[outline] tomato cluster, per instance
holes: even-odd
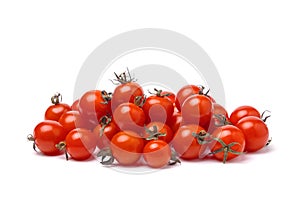
[[[51,156],[65,154],[67,159],[82,160],[90,159],[92,155],[98,156],[102,164],[109,165],[115,163],[122,165],[131,166],[143,163],[154,168],[160,168],[173,164],[180,163],[180,159],[186,160],[201,159],[205,157],[214,158],[224,163],[246,152],[254,152],[260,150],[270,142],[268,128],[265,122],[269,116],[264,116],[265,112],[261,114],[254,108],[250,106],[240,106],[229,115],[225,108],[219,104],[206,92],[204,86],[188,85],[184,86],[176,93],[155,89],[146,96],[144,90],[128,73],[117,74],[113,82],[117,85],[112,94],[102,90],[89,90],[71,105],[61,103],[61,94],[55,94],[51,99],[53,104],[46,109],[44,120],[35,127],[33,135],[29,135],[28,139],[32,141],[34,149],[38,148],[41,153]]]

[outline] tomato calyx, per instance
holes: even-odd
[[[101,93],[102,97],[104,101],[105,102],[100,102],[103,104],[108,104],[109,102],[110,100],[111,102],[112,97],[112,93],[111,92],[107,92],[104,90],[102,90]]]
[[[69,158],[66,148],[66,142],[64,141],[62,141],[55,145],[55,146],[58,150],[63,151],[64,151],[66,160],[67,160],[68,162]]]
[[[115,159],[112,154],[112,152],[110,148],[108,147],[102,149],[97,153],[97,157],[99,157],[101,159],[100,162],[102,165],[112,165]]]
[[[114,74],[116,78],[116,79],[111,80],[111,82],[115,85],[124,84],[132,82],[136,82],[137,80],[136,78],[132,77],[130,73],[128,68],[127,67],[127,71],[123,72],[120,74],[118,75],[115,71]]]
[[[152,95],[154,95],[158,97],[166,97],[172,95],[169,93],[162,94],[163,92],[163,90],[159,90],[156,88],[154,88],[154,92],[151,92],[149,89],[148,92]]]
[[[270,116],[271,118],[271,113],[270,115],[271,111],[267,110],[266,110],[264,111],[263,111],[260,117],[263,122],[267,122],[266,121]],[[266,113],[269,113],[267,116]]]
[[[57,93],[54,94],[51,98],[51,100],[52,104],[56,105],[62,102],[62,95],[61,94],[57,92]]]
[[[27,137],[28,142],[29,141],[32,141],[33,143],[33,150],[37,152],[36,147],[35,139],[33,135],[31,134],[30,133]]]
[[[210,143],[214,140],[211,138],[211,134],[203,130],[202,130],[198,133],[193,132],[192,135],[192,136],[196,138],[198,143],[201,145]]]
[[[232,123],[228,120],[227,119],[225,115],[221,114],[214,114],[213,116],[217,119],[218,123],[215,122],[214,124],[216,127],[220,127],[226,125],[232,125]]]
[[[101,116],[99,124],[101,125],[101,128],[99,132],[99,136],[102,137],[105,129],[107,125],[109,125],[111,123],[112,119],[110,116],[106,115],[102,117]]]
[[[171,149],[171,157],[169,162],[168,165],[174,165],[178,163],[179,164],[181,164],[181,160],[180,160],[178,155],[176,151],[172,148]]]
[[[158,140],[158,138],[162,136],[166,136],[166,133],[162,133],[158,131],[158,127],[156,125],[151,127],[152,129],[152,131],[149,127],[148,129],[145,125],[145,130],[148,135],[149,133],[149,136],[145,138],[144,139],[148,141],[153,140]]]
[[[222,145],[222,147],[210,153],[211,154],[216,154],[222,152],[224,152],[223,160],[223,164],[225,164],[227,160],[228,154],[229,153],[235,154],[236,155],[240,155],[245,153],[243,152],[236,151],[230,148],[235,145],[241,145],[237,142],[232,142],[228,144],[225,143],[222,139],[218,138],[215,137],[215,138],[212,139],[218,142]]]
[[[139,107],[143,107],[143,105],[144,105],[146,100],[146,96],[144,95],[140,96],[136,96],[134,99],[134,104]]]
[[[265,146],[269,146],[272,141],[272,137],[269,139],[268,140]]]

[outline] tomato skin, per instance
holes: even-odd
[[[83,161],[81,160],[86,160],[91,157],[96,147],[97,139],[94,134],[90,131],[86,129],[81,128],[77,128],[68,133],[65,140],[66,146],[66,150],[74,160]]]
[[[150,123],[146,125],[146,129],[153,131],[154,130],[154,126],[156,126],[159,133],[163,133],[167,135],[164,136],[160,136],[157,138],[166,142],[166,143],[170,143],[172,140],[174,135],[172,130],[168,125],[161,122],[150,122]],[[145,138],[149,137],[149,133],[146,132],[148,131],[144,131],[143,136]]]
[[[123,103],[118,106],[113,113],[114,121],[116,124],[120,129],[121,130],[130,130],[138,132],[138,133],[144,129],[144,126],[146,118],[144,113],[142,109],[136,105],[132,103]]]
[[[167,123],[170,128],[172,129],[173,133],[176,133],[179,128],[183,123],[182,115],[181,112],[174,112],[171,118]]]
[[[120,131],[119,127],[116,125],[114,121],[111,121],[109,124],[105,125],[100,124],[98,125],[94,128],[93,132],[98,138],[97,147],[100,149],[104,149],[102,148],[108,147],[110,146],[111,140],[114,135]],[[102,130],[102,135],[100,135],[100,133]]]
[[[75,100],[71,106],[71,109],[75,111],[79,111],[79,99],[78,99],[76,100]]]
[[[239,120],[240,120],[244,117],[249,116],[253,116],[260,117],[260,114],[258,110],[251,106],[241,106],[237,108],[231,113],[230,117],[230,121],[233,125],[237,124]]]
[[[104,115],[111,114],[111,101],[104,99],[104,92],[106,91],[94,90],[90,90],[83,94],[79,101],[79,112],[87,119],[92,122],[93,121],[97,125],[100,119],[100,118],[104,116]]]
[[[111,145],[110,145],[113,157],[117,160],[120,165],[133,165],[137,163],[137,162],[140,158],[142,154],[144,146],[144,142],[142,138],[135,132],[131,131],[121,131],[114,135],[111,141]]]
[[[62,115],[58,121],[65,129],[68,133],[69,132],[74,129],[77,128],[76,125],[76,121],[79,120],[80,116],[79,112],[78,111],[70,110],[72,111],[68,111],[62,114]]]
[[[139,96],[143,96],[144,94],[144,92],[142,88],[138,83],[133,82],[129,82],[127,83],[121,84],[116,87],[113,93],[112,102],[112,110],[114,111],[120,104],[125,103],[134,103],[136,97]]]
[[[186,99],[182,106],[182,117],[185,124],[197,124],[206,129],[207,130],[209,126],[212,115],[212,104],[211,100],[207,97],[203,95],[196,95],[198,94],[190,96]]]
[[[246,152],[253,152],[257,151],[261,149],[267,144],[269,137],[269,133],[268,128],[266,125],[260,118],[252,116],[248,116],[243,118],[235,125],[244,133],[244,134],[246,142],[245,149]]]
[[[187,125],[185,125],[181,126],[175,134],[174,138],[173,139],[172,144],[176,152],[179,154],[180,158],[188,160],[197,159],[205,156],[204,154],[206,149],[206,145],[200,145],[197,140],[192,134],[194,133],[198,133],[201,131],[206,131],[202,127],[197,125],[191,124]]]
[[[239,152],[243,152],[245,147],[245,138],[243,133],[240,129],[235,126],[231,125],[226,125],[216,129],[212,134],[213,139],[214,138],[218,138],[224,142],[227,145],[234,142],[238,143],[229,148],[233,150]],[[216,141],[217,142],[213,142],[210,144],[211,148],[211,152],[213,152],[221,148],[223,148],[222,147],[221,143]],[[224,157],[224,151],[220,152],[212,155],[218,160],[223,161]],[[230,160],[238,156],[240,156],[239,155],[228,152],[228,155],[226,161]]]
[[[160,94],[160,95],[165,97],[166,98],[175,106],[176,98],[175,94],[173,92],[167,91],[162,91]]]
[[[55,145],[61,141],[65,140],[65,138],[68,133],[63,127],[63,126],[56,121],[50,120],[46,120],[44,121],[39,123],[34,129],[34,140],[35,144],[42,153],[50,156],[59,155],[63,152],[57,149]]]
[[[59,103],[54,105],[49,106],[45,112],[45,114],[44,119],[46,120],[50,120],[59,121],[59,119],[64,112],[72,110],[71,109],[71,107],[67,104],[63,103]]]
[[[149,166],[153,168],[161,168],[166,166],[169,162],[171,158],[171,150],[169,146],[165,141],[161,140],[152,140],[146,144],[143,150],[143,157],[147,164]]]
[[[174,107],[171,101],[169,101],[166,97],[156,96],[151,96],[147,98],[143,106],[143,108],[146,118],[147,122],[152,122],[156,121],[160,122],[165,123],[172,117],[174,111]]]
[[[211,133],[220,126],[222,126],[230,123],[227,110],[222,106],[220,104],[214,103],[213,104],[213,112],[209,128],[208,127],[208,132]],[[219,119],[221,118],[222,120]]]
[[[200,87],[195,85],[186,85],[179,90],[176,95],[176,102],[175,100],[176,108],[179,110],[177,111],[181,111],[182,104],[183,104],[186,99],[192,95],[196,94],[200,94],[203,90],[204,89]]]

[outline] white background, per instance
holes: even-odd
[[[0,199],[28,198],[32,199],[104,199],[110,197],[129,199],[171,199],[175,197],[188,199],[192,198],[229,199],[271,199],[275,198],[299,199],[298,189],[299,185],[299,113],[299,74],[295,71],[300,65],[299,55],[300,51],[300,7],[296,1],[183,1],[179,3],[175,1],[116,1],[110,0],[108,4],[97,1],[42,1],[12,1],[0,2],[0,27],[1,135],[1,144]],[[85,162],[65,161],[63,157],[47,157],[35,155],[26,137],[38,122],[42,120],[44,111],[49,104],[49,98],[56,90],[63,94],[65,102],[72,103],[75,80],[82,64],[90,53],[101,43],[115,35],[138,28],[163,28],[182,33],[196,42],[208,53],[218,69],[224,85],[226,96],[226,107],[230,113],[235,107],[245,104],[253,105],[260,110],[268,109],[273,112],[268,124],[273,141],[271,146],[260,153],[247,155],[225,165],[215,161],[184,162],[182,165],[143,175],[133,175],[122,173],[103,167],[95,160]]]

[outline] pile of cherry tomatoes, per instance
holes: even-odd
[[[45,155],[53,156],[65,154],[66,158],[81,161],[93,158],[92,155],[97,156],[102,164],[109,165],[115,164],[133,166],[142,163],[154,168],[160,168],[178,163],[182,160],[198,160],[207,157],[225,162],[247,152],[256,152],[270,143],[268,127],[265,122],[270,115],[266,115],[266,111],[261,114],[252,106],[242,106],[235,109],[229,116],[225,108],[219,104],[206,92],[202,86],[190,85],[183,86],[176,94],[154,88],[146,97],[145,92],[128,71],[116,76],[113,82],[117,85],[112,93],[99,90],[88,91],[70,105],[61,102],[63,97],[58,93],[51,98],[52,104],[45,111],[45,119],[34,127],[33,135],[28,135],[28,140],[33,141],[33,149]]]

